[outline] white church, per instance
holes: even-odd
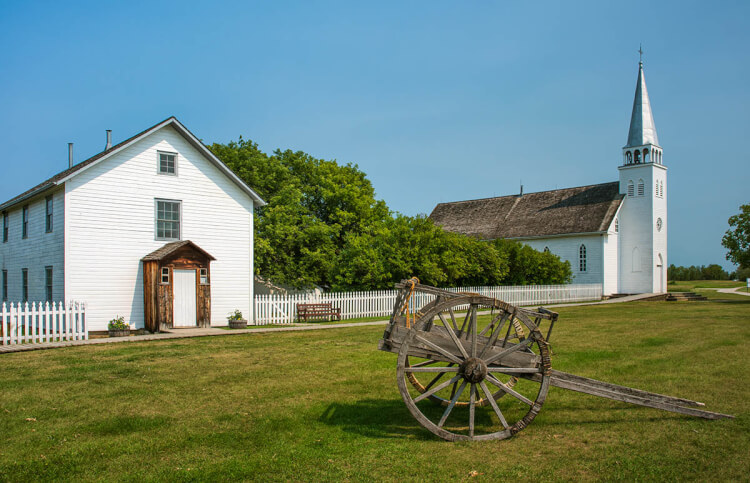
[[[601,283],[604,295],[666,292],[667,240],[667,169],[664,165],[644,77],[643,66],[640,62],[627,144],[622,149],[622,164],[618,167],[619,180],[614,182],[532,193],[438,204],[430,215],[431,219],[446,230],[491,240],[502,238],[520,241],[538,250],[549,251],[570,262],[573,273],[573,283]]]

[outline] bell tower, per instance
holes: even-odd
[[[618,292],[623,293],[666,293],[667,241],[667,168],[663,165],[662,149],[659,143],[645,80],[642,59],[639,67],[627,143],[622,149],[622,164],[619,168],[620,192],[624,197],[618,220],[619,230],[618,250],[620,255],[618,271],[619,277]]]

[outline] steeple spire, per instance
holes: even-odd
[[[649,99],[643,69],[643,63],[639,60],[639,69],[634,101],[628,137],[626,148],[631,147],[642,146],[650,144],[658,146],[658,139]],[[642,48],[638,51],[642,56]]]

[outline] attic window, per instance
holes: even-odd
[[[177,153],[159,152],[158,154],[159,160],[158,174],[176,175]]]

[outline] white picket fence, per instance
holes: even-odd
[[[59,303],[39,302],[30,303],[3,303],[0,307],[0,328],[2,345],[50,342],[82,340],[88,339],[88,332],[85,319],[85,304],[79,302]]]
[[[341,309],[342,319],[390,316],[396,299],[397,290],[362,292],[335,292],[320,294],[278,295],[256,295],[254,299],[254,325],[273,324],[288,324],[296,321],[296,303],[332,303],[334,307]],[[602,284],[571,284],[569,285],[546,285],[448,288],[453,292],[471,292],[499,299],[517,306],[526,306],[594,300],[602,299]],[[410,303],[411,307],[417,309],[432,301],[435,297],[417,292]]]

